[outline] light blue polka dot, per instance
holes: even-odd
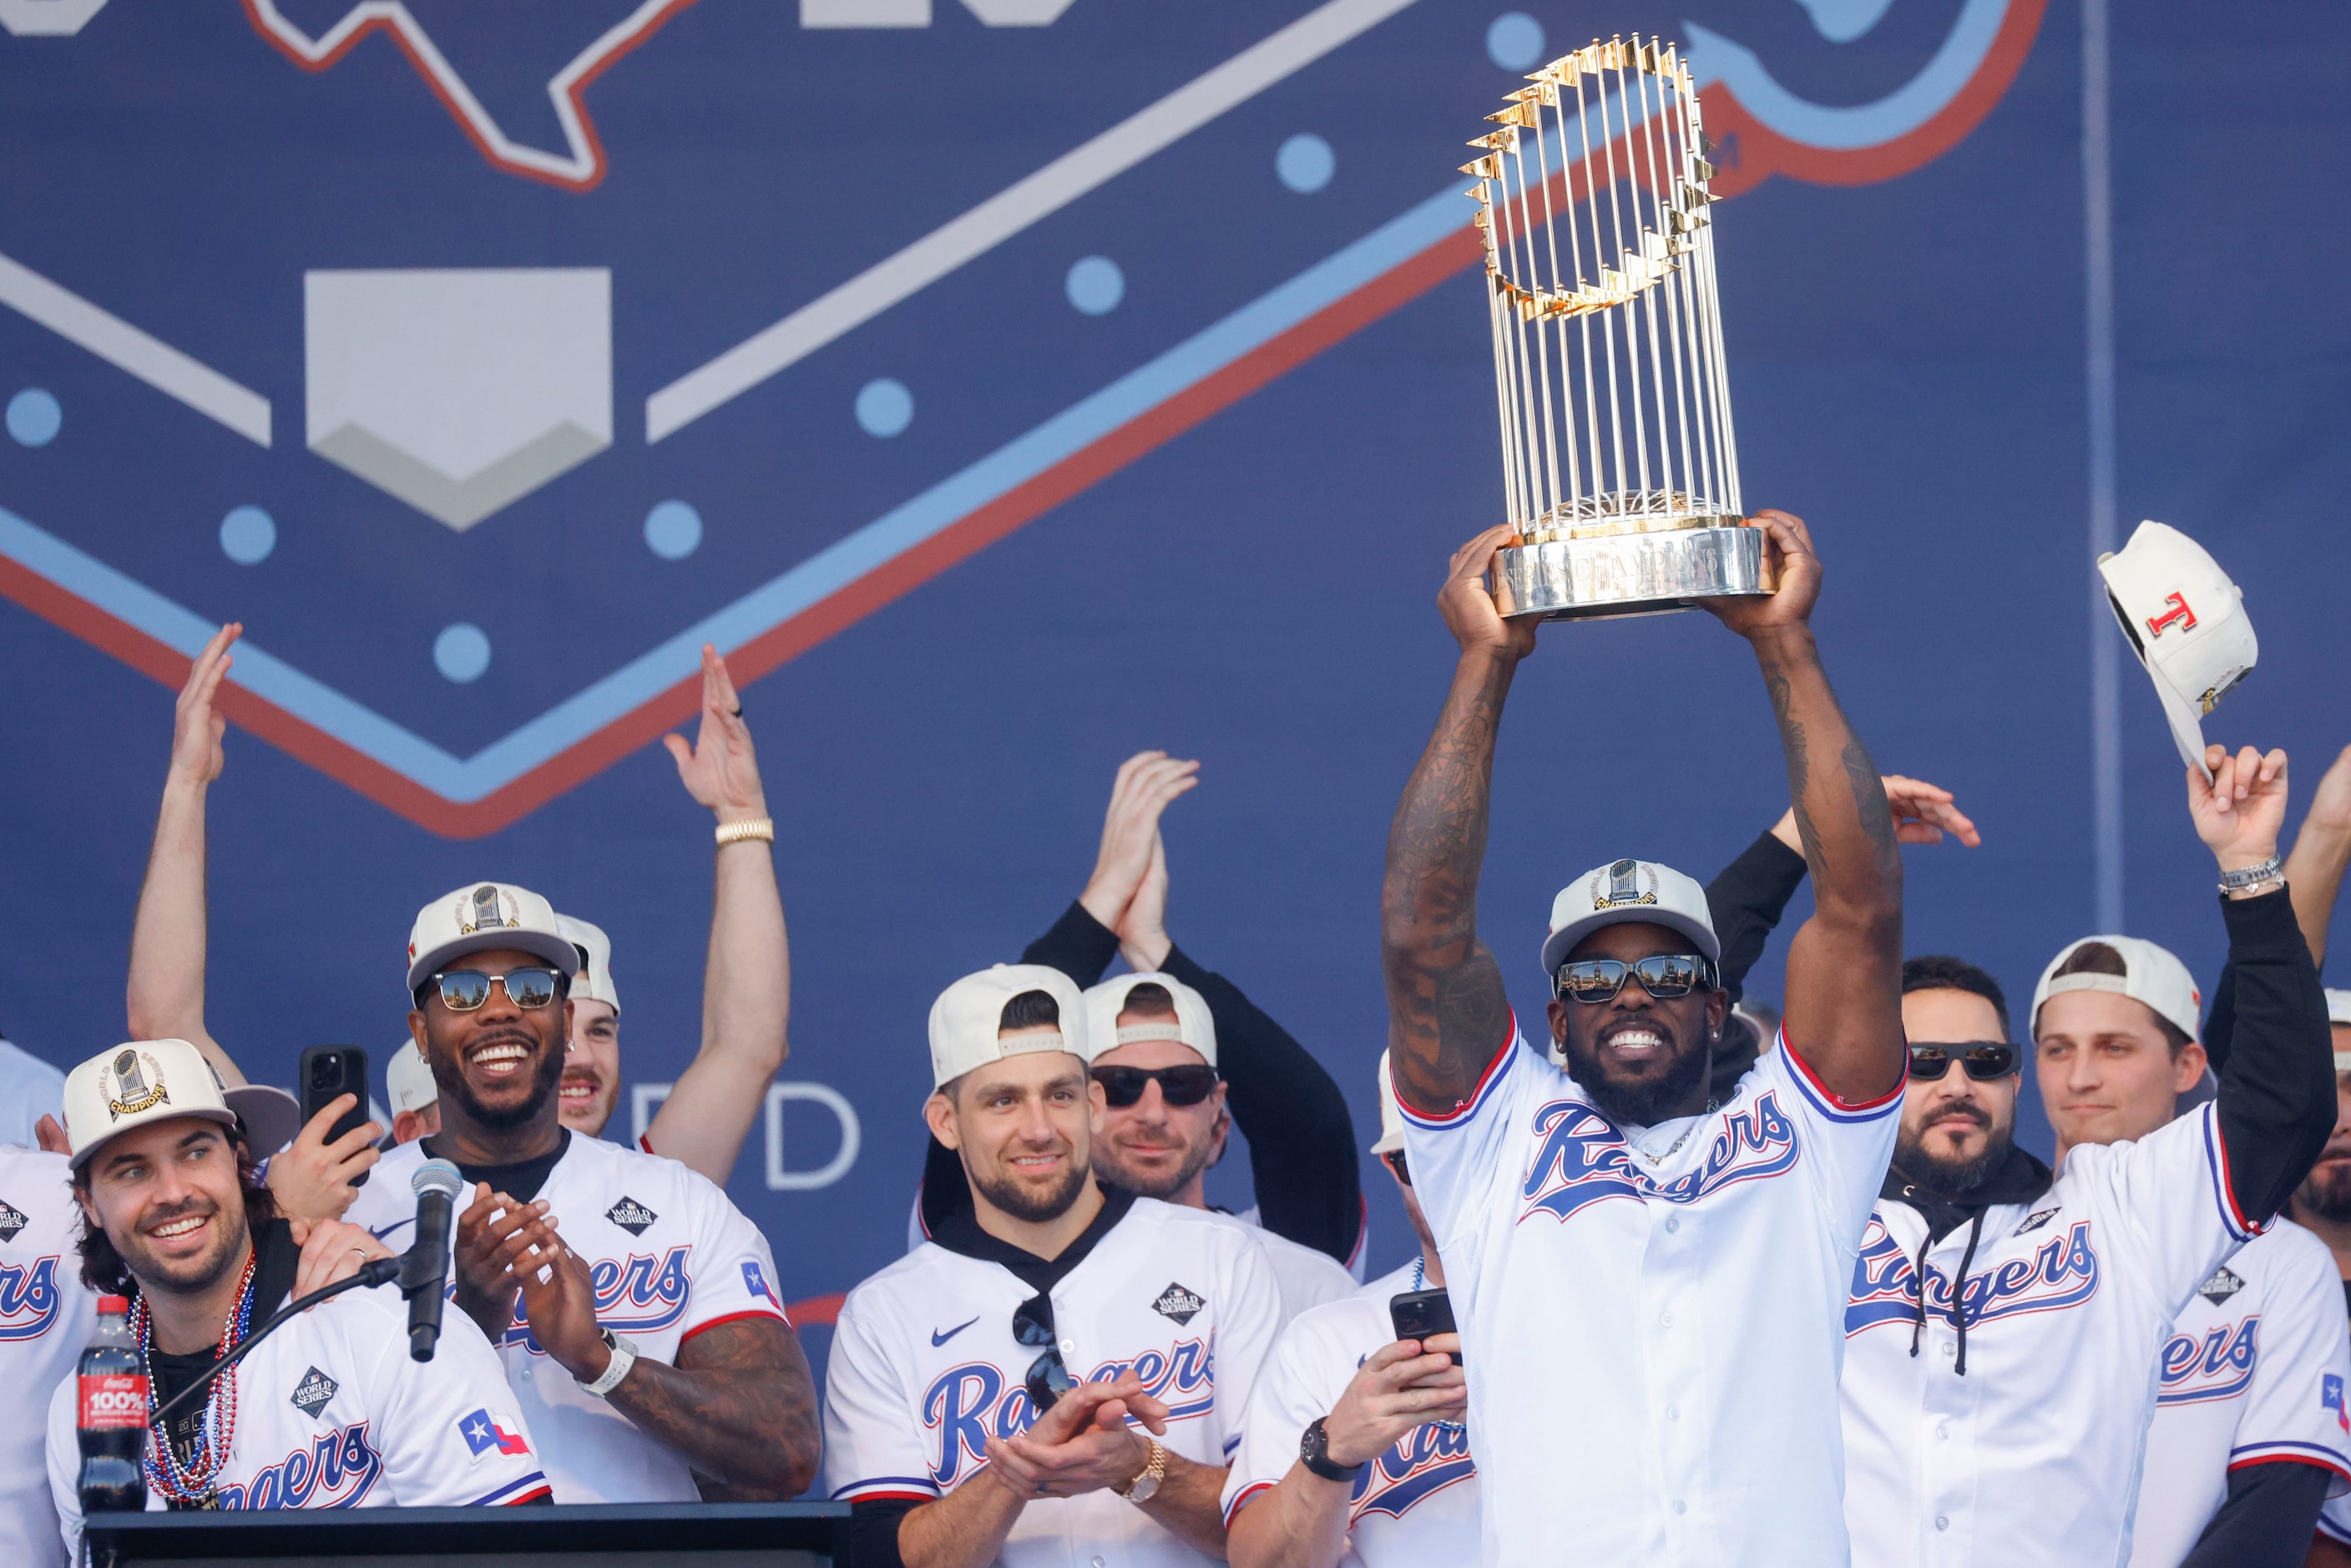
[[[270,556],[277,541],[277,528],[268,511],[248,503],[229,510],[219,528],[219,543],[225,556],[239,565],[256,565]]]
[[[1486,36],[1487,53],[1496,65],[1507,70],[1524,71],[1542,62],[1546,39],[1541,24],[1527,13],[1513,11],[1500,15],[1490,24]]]
[[[476,625],[461,622],[445,627],[436,637],[434,646],[434,660],[440,673],[454,683],[465,684],[479,678],[487,669],[491,655],[489,639]]]
[[[1097,255],[1081,258],[1071,266],[1065,279],[1065,292],[1073,308],[1089,316],[1102,316],[1115,308],[1123,299],[1125,285],[1123,271],[1111,258]]]
[[[62,414],[61,405],[54,395],[43,389],[27,387],[10,399],[5,411],[5,424],[10,436],[21,444],[29,447],[44,446],[55,438],[61,427]]]
[[[696,508],[683,500],[668,499],[655,505],[647,515],[643,529],[647,546],[662,559],[675,561],[693,554],[702,540],[703,524]]]
[[[866,383],[858,393],[855,403],[855,415],[859,425],[870,434],[883,438],[893,437],[907,429],[914,415],[914,402],[911,392],[902,382],[891,378],[879,378]]]
[[[1287,139],[1278,150],[1276,162],[1277,176],[1288,189],[1303,194],[1318,192],[1328,186],[1335,171],[1335,155],[1329,142],[1320,135],[1301,132]]]

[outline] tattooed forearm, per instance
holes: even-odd
[[[1510,660],[1472,653],[1462,659],[1435,733],[1405,791],[1390,830],[1383,897],[1384,970],[1390,1004],[1394,1071],[1409,1100],[1437,1109],[1469,1092],[1508,1035],[1509,1009],[1497,963],[1476,936],[1476,898],[1488,835],[1492,761],[1497,731],[1515,666]]]
[[[1901,873],[1897,841],[1878,771],[1836,701],[1808,632],[1757,643],[1757,653],[1781,733],[1797,828],[1821,905],[1898,910]],[[1838,760],[1834,769],[1822,765],[1832,752]]]
[[[758,1317],[725,1322],[696,1334],[681,1347],[677,1367],[642,1357],[608,1399],[636,1425],[680,1455],[697,1475],[715,1484],[705,1494],[734,1500],[787,1500],[804,1491],[814,1477],[820,1443],[811,1377],[795,1335],[775,1319]]]

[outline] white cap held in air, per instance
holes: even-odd
[[[2147,519],[2140,524],[2122,551],[2102,556],[2097,567],[2121,629],[2150,677],[2182,759],[2206,775],[2201,717],[2212,712],[2218,699],[2255,667],[2259,646],[2238,587],[2200,544],[2165,524]]]
[[[1120,1046],[1149,1040],[1168,1040],[1192,1048],[1212,1069],[1217,1063],[1217,1044],[1212,1015],[1205,998],[1196,990],[1165,972],[1141,972],[1121,976],[1089,988],[1085,993],[1089,1061]],[[1165,988],[1173,1001],[1175,1016],[1142,1019],[1122,1028],[1117,1021],[1133,989],[1146,983]]]
[[[2037,1040],[2039,1013],[2049,997],[2074,991],[2093,990],[2125,996],[2142,1003],[2192,1040],[2199,1038],[2200,993],[2187,967],[2169,951],[2148,940],[2116,935],[2086,936],[2066,946],[2045,967],[2035,988],[2028,1026]],[[2057,972],[2081,947],[2102,944],[2120,955],[2126,972],[2122,976],[2083,971],[2061,976]]]
[[[1038,1051],[1065,1051],[1089,1061],[1085,998],[1063,972],[1047,966],[999,965],[957,980],[938,996],[929,1014],[928,1037],[936,1089],[971,1071],[1016,1054]],[[1010,1039],[999,1039],[1004,1008],[1017,996],[1038,990],[1050,997],[1058,1009],[1059,1029],[1050,1033],[1041,1030]]]

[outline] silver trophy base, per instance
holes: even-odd
[[[1507,591],[1508,617],[1596,618],[1660,613],[1689,608],[1703,598],[1771,594],[1776,586],[1766,565],[1763,531],[1751,526],[1697,528],[1553,541],[1503,549],[1499,554],[1500,589]]]

